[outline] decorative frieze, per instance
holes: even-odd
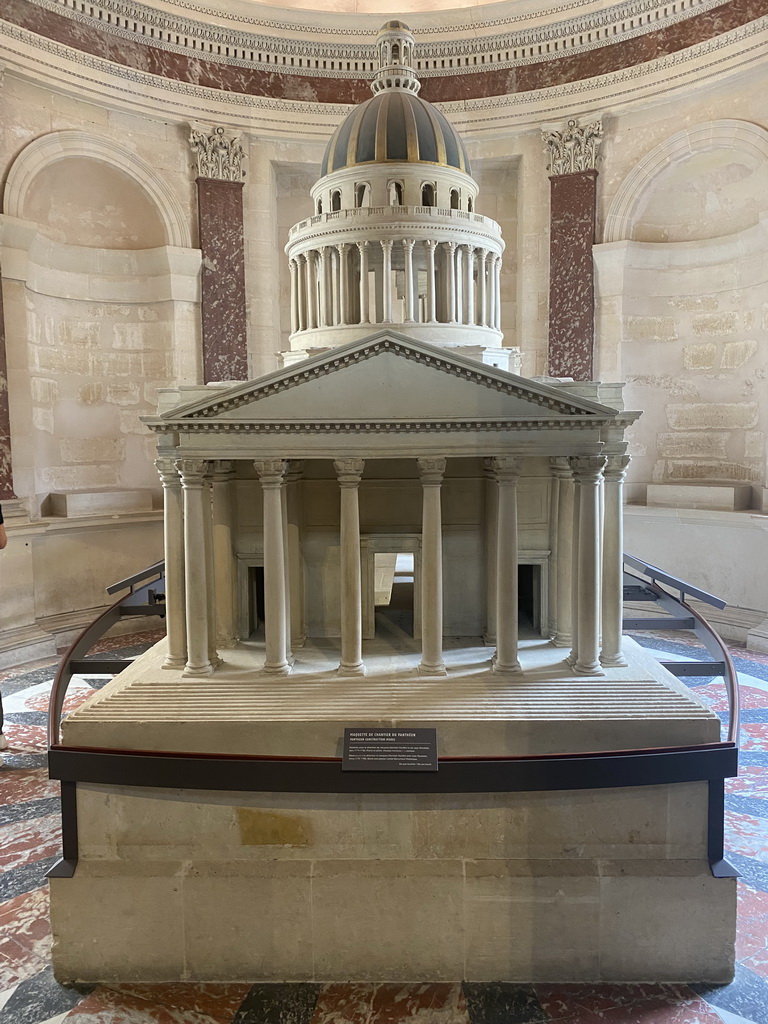
[[[590,170],[595,170],[598,157],[598,148],[602,139],[602,120],[598,120],[582,126],[574,119],[569,119],[566,128],[562,131],[542,129],[542,135],[549,157],[549,171],[552,176]]]

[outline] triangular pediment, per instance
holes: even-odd
[[[596,419],[602,421],[615,415],[615,410],[564,392],[555,386],[535,382],[427,344],[402,337],[394,332],[382,332],[360,342],[344,345],[274,373],[217,392],[211,396],[166,412],[162,418],[183,430],[183,422],[278,423],[294,421],[392,421],[418,423],[437,419],[466,420]]]

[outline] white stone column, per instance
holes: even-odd
[[[579,617],[579,564],[580,542],[580,503],[581,489],[576,479],[574,471],[573,488],[573,509],[572,514],[570,576],[571,580],[570,597],[571,629],[571,649],[566,661],[572,666],[578,661],[579,633],[578,625]],[[569,458],[569,462],[573,472],[573,460]]]
[[[266,656],[264,671],[271,674],[284,675],[290,673],[290,666],[286,658],[287,641],[286,598],[282,500],[281,494],[286,463],[278,459],[255,460],[254,465],[262,485],[264,513],[263,537],[264,559]]]
[[[213,463],[212,488],[213,544],[216,617],[216,639],[222,647],[233,647],[237,642],[236,585],[234,538],[234,479],[233,462],[217,460]]]
[[[518,615],[518,564],[517,487],[522,459],[514,457],[494,458],[494,472],[498,487],[497,579],[496,654],[493,660],[493,670],[498,673],[513,673],[521,671],[518,655],[519,638]]]
[[[208,659],[214,669],[222,662],[217,653],[217,610],[213,527],[213,498],[212,489],[211,462],[208,466],[204,483],[203,519],[204,535],[204,544],[206,564],[206,602],[208,621],[207,633],[208,647]]]
[[[560,479],[556,471],[555,459],[550,458],[550,465],[549,538],[549,554],[547,566],[548,593],[547,608],[546,635],[551,639],[555,638],[557,631],[557,588],[558,536],[559,500]]]
[[[162,667],[170,669],[182,669],[187,661],[185,606],[184,539],[183,506],[181,483],[174,458],[162,457],[154,461],[163,486],[164,506],[165,607],[166,619],[167,651]]]
[[[415,239],[403,239],[402,243],[404,250],[404,264],[405,268],[404,272],[405,282],[405,323],[411,323],[415,321],[414,308],[414,282],[413,251],[415,243]]]
[[[456,248],[455,258],[456,264],[455,268],[456,290],[456,307],[455,316],[456,322],[461,324],[465,323],[464,296],[465,289],[463,255],[464,250],[464,246],[458,245]]]
[[[487,261],[488,251],[484,249],[480,249],[478,253],[478,283],[477,322],[479,326],[487,326]]]
[[[475,249],[471,246],[466,246],[466,321],[467,325],[474,326],[476,322],[475,309],[474,265],[475,263]]]
[[[313,250],[306,254],[307,266],[307,317],[309,329],[317,328],[318,324],[317,306],[318,302],[317,285],[317,277],[316,254]]]
[[[368,241],[357,242],[360,258],[359,298],[360,310],[360,322],[363,324],[370,322],[368,268]]]
[[[455,263],[455,255],[457,244],[453,242],[444,242],[442,244],[445,251],[446,273],[446,308],[448,321],[452,323],[456,323],[456,286]]]
[[[602,675],[598,658],[599,644],[599,604],[600,576],[599,553],[599,489],[601,473],[606,461],[604,456],[583,456],[570,459],[579,490],[578,583],[577,650],[573,668],[577,673],[591,675]]]
[[[299,315],[298,278],[298,269],[296,260],[292,259],[289,262],[291,297],[291,334],[296,333],[299,329]]]
[[[556,566],[556,607],[555,611],[556,631],[552,642],[557,647],[569,647],[572,642],[572,580],[574,525],[574,484],[569,459],[560,457],[552,459],[553,471],[558,480],[557,543]]]
[[[347,458],[333,461],[340,488],[340,550],[341,572],[341,658],[338,673],[342,675],[365,675],[365,668],[362,658],[362,591],[359,512],[359,485],[365,464],[363,459]]]
[[[623,613],[623,504],[622,500],[623,484],[631,457],[622,455],[609,455],[604,472],[604,524],[602,580],[602,646],[600,661],[604,667],[624,667],[627,663],[622,652]]]
[[[393,239],[381,239],[380,243],[382,250],[383,263],[382,268],[382,298],[383,322],[388,323],[392,322],[392,289],[391,256],[393,243]]]
[[[348,261],[349,243],[341,243],[336,246],[339,256],[339,321],[342,325],[350,323],[349,308],[349,276]]]
[[[493,268],[494,270],[494,293],[495,299],[492,326],[501,331],[501,277],[502,257],[499,253],[494,256]]]
[[[298,330],[303,331],[307,329],[307,289],[306,285],[307,269],[307,261],[306,254],[301,254],[296,257],[297,273],[297,308]]]
[[[206,461],[197,459],[181,459],[176,464],[181,476],[184,510],[185,592],[187,649],[187,659],[183,676],[210,676],[214,669],[209,657],[207,595],[207,566],[205,542],[205,524],[207,492],[205,484]]]
[[[331,325],[329,314],[329,285],[328,262],[328,246],[323,246],[319,251],[319,301],[320,305],[319,316],[319,326],[326,327]]]
[[[294,658],[292,653],[291,634],[291,609],[290,578],[290,557],[288,543],[288,523],[287,482],[290,472],[290,462],[285,462],[286,467],[280,492],[280,500],[282,524],[282,539],[285,621],[285,646],[284,655],[286,663],[291,667],[294,663]]]
[[[418,671],[425,675],[446,675],[442,649],[443,609],[442,574],[442,551],[441,486],[446,464],[445,457],[419,458],[417,462],[423,490],[422,529],[421,603],[422,656]]]
[[[289,651],[293,646],[303,646],[306,640],[305,629],[303,561],[302,554],[302,506],[300,501],[299,488],[304,469],[304,462],[300,460],[290,460],[285,476],[284,499],[287,512],[287,530],[284,536],[284,544],[288,555],[287,590],[289,596],[287,617],[290,643]]]
[[[338,252],[335,247],[331,251],[331,277],[330,286],[331,298],[330,305],[331,325],[338,325],[340,322],[339,278]]]
[[[426,322],[432,323],[436,322],[436,286],[435,253],[437,242],[428,240],[424,242],[427,253],[427,261]]]
[[[492,328],[495,326],[494,321],[495,305],[496,301],[495,292],[495,255],[489,251],[486,262],[487,290],[487,308],[486,325]]]
[[[484,459],[485,493],[485,513],[484,517],[486,581],[486,626],[484,641],[488,644],[496,644],[497,584],[498,501],[498,487],[495,476],[493,459]]]

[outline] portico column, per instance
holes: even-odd
[[[233,462],[216,459],[213,465],[212,488],[213,542],[217,639],[222,646],[231,647],[237,642],[235,565],[233,515],[233,494],[234,482]]]
[[[282,521],[282,543],[284,590],[285,618],[286,627],[285,632],[285,660],[290,667],[295,663],[292,653],[291,634],[291,605],[290,582],[290,559],[288,541],[288,519],[287,496],[287,484],[290,474],[291,462],[285,462],[286,467],[280,492],[281,515]]]
[[[497,584],[498,503],[498,489],[494,469],[494,459],[484,459],[485,493],[485,551],[486,573],[486,628],[483,640],[488,644],[496,644]]]
[[[487,326],[487,259],[488,251],[484,249],[480,249],[478,255],[478,301],[477,320],[479,326]]]
[[[552,641],[555,647],[569,647],[572,641],[572,577],[574,514],[574,486],[572,472],[567,458],[552,458],[553,472],[558,482],[557,495],[557,519],[555,609],[555,620],[556,628]]]
[[[360,322],[364,324],[370,322],[369,300],[368,273],[368,241],[357,242],[360,258],[360,270],[359,291],[360,313]]]
[[[574,671],[581,674],[602,675],[598,658],[599,642],[599,597],[600,577],[599,554],[599,488],[601,473],[606,463],[605,456],[585,456],[572,458],[571,463],[579,488],[578,599],[578,645]]]
[[[383,322],[388,323],[392,321],[392,291],[391,256],[393,241],[392,239],[382,239],[380,243],[382,250],[383,259],[382,276],[382,316]]]
[[[289,262],[291,297],[291,305],[290,309],[291,321],[291,333],[294,334],[299,330],[298,301],[298,287],[297,280],[298,270],[296,260],[292,259]]]
[[[282,502],[281,492],[286,463],[279,459],[255,460],[254,465],[262,486],[264,514],[263,538],[264,556],[266,658],[264,670],[270,674],[285,675],[291,671],[286,656],[286,594]]]
[[[471,326],[475,325],[475,302],[474,279],[475,249],[471,246],[467,246],[466,251],[466,323]]]
[[[207,565],[205,541],[205,520],[208,495],[205,483],[206,462],[198,459],[181,459],[176,464],[181,476],[184,512],[185,591],[187,648],[187,659],[183,676],[207,676],[212,674],[213,666],[209,658]]]
[[[455,264],[455,253],[457,246],[455,242],[446,242],[442,244],[445,251],[445,256],[447,273],[446,278],[446,308],[448,321],[452,323],[456,322],[456,287]]]
[[[415,241],[414,239],[403,239],[402,244],[404,249],[405,303],[405,322],[410,323],[414,322],[414,289],[413,266],[413,252]]]
[[[518,655],[519,636],[518,619],[518,547],[517,524],[517,486],[522,460],[518,458],[494,458],[494,472],[498,487],[497,581],[496,654],[493,663],[493,671],[500,673],[511,673],[521,671]]]
[[[303,331],[307,329],[306,296],[307,256],[302,253],[296,257],[297,273],[297,308],[298,330]]]
[[[627,664],[622,652],[623,608],[623,519],[622,498],[623,484],[630,457],[622,455],[609,455],[604,472],[604,499],[605,503],[604,520],[602,582],[602,646],[600,661],[604,667],[621,667]]]
[[[436,290],[435,257],[436,241],[428,240],[424,242],[427,252],[427,283],[426,297],[427,301],[426,318],[426,322],[433,323],[436,321]]]
[[[500,284],[500,275],[502,263],[502,257],[498,254],[494,254],[492,258],[493,288],[493,294],[494,298],[492,311],[491,326],[497,330],[501,330],[501,307]]]
[[[159,458],[155,462],[163,487],[164,507],[165,598],[167,650],[162,667],[170,669],[184,668],[187,658],[184,582],[184,532],[181,481],[173,458]]]
[[[486,320],[486,325],[491,328],[495,327],[494,319],[496,298],[495,293],[495,254],[489,253],[487,258],[486,265],[487,269],[486,273],[487,279],[487,304],[488,310]]]
[[[317,328],[318,324],[317,309],[317,275],[316,252],[311,251],[306,254],[307,266],[307,278],[306,282],[307,290],[307,316],[309,329]]]
[[[546,633],[552,640],[557,633],[557,587],[558,535],[559,493],[560,485],[560,479],[555,470],[555,460],[550,458],[550,464],[549,539],[549,555],[547,567],[548,592],[547,609]]]
[[[340,308],[339,323],[344,324],[349,323],[349,303],[348,288],[349,284],[348,265],[348,252],[350,247],[349,243],[341,243],[336,246],[339,256],[339,302]]]
[[[206,565],[206,601],[208,624],[207,629],[208,651],[208,658],[214,670],[221,662],[217,650],[217,605],[216,596],[213,522],[212,479],[211,472],[212,464],[209,462],[204,483],[204,545]]]
[[[455,255],[456,303],[455,318],[457,323],[465,323],[464,308],[464,297],[465,287],[463,267],[463,246],[457,245]]]
[[[338,671],[340,675],[365,675],[365,668],[362,658],[362,597],[358,487],[366,463],[362,459],[348,458],[333,461],[340,488],[340,546],[341,568],[341,659]]]
[[[319,326],[324,327],[330,326],[330,319],[328,313],[328,294],[329,290],[328,285],[328,248],[324,245],[319,251],[319,303],[320,307],[319,316]]]
[[[419,458],[417,462],[423,490],[422,537],[421,629],[422,633],[422,656],[418,671],[425,675],[446,675],[442,651],[443,609],[442,576],[442,533],[440,489],[446,465],[445,457],[431,458]]]

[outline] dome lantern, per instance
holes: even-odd
[[[413,67],[414,39],[407,25],[397,20],[391,20],[384,25],[377,35],[377,46],[379,67],[375,77],[371,84],[371,89],[374,95],[389,89],[405,89],[417,94],[421,87]]]

